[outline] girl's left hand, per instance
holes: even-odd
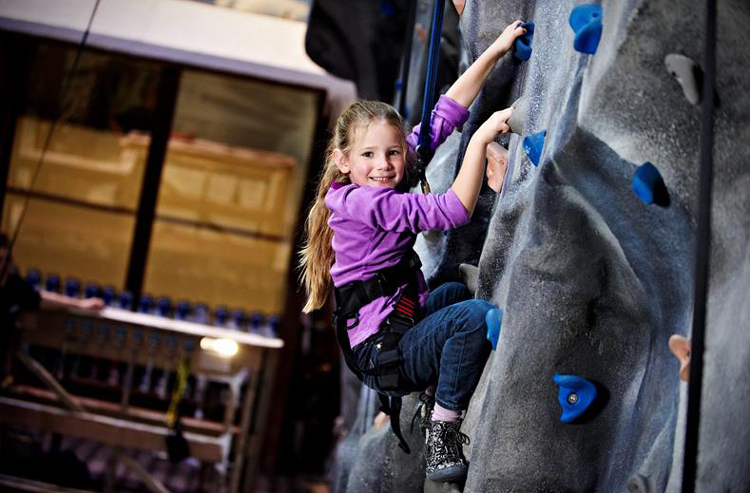
[[[507,123],[507,121],[513,113],[514,108],[511,107],[494,113],[478,128],[472,137],[472,140],[476,140],[483,143],[485,146],[494,140],[498,134],[508,132],[510,128]]]
[[[487,51],[491,52],[498,59],[511,49],[516,39],[527,33],[526,29],[519,27],[524,21],[516,20],[505,28],[501,34],[490,46]]]

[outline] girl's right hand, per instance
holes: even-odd
[[[476,139],[480,142],[486,145],[493,141],[499,133],[509,132],[510,128],[507,121],[512,114],[514,109],[512,106],[503,110],[493,113],[479,128],[473,135],[472,140]]]

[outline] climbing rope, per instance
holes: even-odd
[[[57,116],[52,123],[44,141],[39,157],[35,165],[28,187],[28,191],[24,193],[23,205],[15,226],[12,233],[9,238],[9,242],[5,259],[0,266],[0,278],[4,277],[5,273],[9,270],[12,252],[16,242],[29,207],[29,201],[52,140],[57,128],[64,123],[68,119],[69,115],[64,115],[62,111],[59,111]],[[101,0],[96,0],[80,42],[79,42],[75,56],[70,70],[63,81],[60,97],[61,106],[67,100],[74,78],[77,74],[79,64],[87,42],[90,31]]]
[[[431,109],[435,101],[435,96],[443,17],[444,17],[444,0],[435,0],[434,4],[430,35],[428,63],[423,99],[419,142],[416,150],[417,158],[417,170],[423,193],[430,194],[430,188],[426,178],[426,167],[433,155],[434,151],[430,146],[431,128],[430,122],[431,118]]]
[[[701,154],[695,266],[694,303],[693,316],[690,379],[688,394],[687,416],[684,458],[682,491],[688,493],[695,491],[703,372],[703,359],[707,302],[711,225],[710,221],[712,182],[713,117],[714,111],[715,77],[716,11],[716,0],[707,0],[706,37],[704,56],[704,80],[702,106]]]

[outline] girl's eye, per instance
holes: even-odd
[[[373,152],[371,151],[367,151],[362,154],[363,157],[369,158],[373,157]]]
[[[389,151],[388,155],[393,156],[400,155],[401,153],[401,151],[396,149]]]

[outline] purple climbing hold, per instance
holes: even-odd
[[[654,204],[665,207],[669,205],[669,195],[664,181],[657,168],[651,162],[647,162],[635,169],[632,179],[631,186],[637,197],[647,204]]]
[[[545,130],[534,134],[527,135],[524,139],[523,144],[523,148],[534,166],[538,166],[540,161],[545,142],[547,131]]]
[[[595,385],[584,378],[572,375],[565,375],[555,374],[553,378],[554,382],[559,388],[558,397],[558,401],[563,410],[560,420],[564,423],[571,423],[579,419],[592,404],[596,398],[597,394],[597,389]]]
[[[523,35],[517,38],[513,46],[513,53],[516,58],[522,61],[526,61],[530,58],[532,51],[532,43],[534,31],[534,22],[527,22],[520,25],[519,27],[526,29],[527,32]]]
[[[491,343],[493,350],[496,350],[502,323],[503,311],[498,308],[489,310],[486,314],[487,338]]]
[[[574,44],[574,50],[588,54],[595,54],[602,34],[602,6],[595,4],[583,4],[575,7],[572,11],[569,20],[569,24],[575,33]]]

